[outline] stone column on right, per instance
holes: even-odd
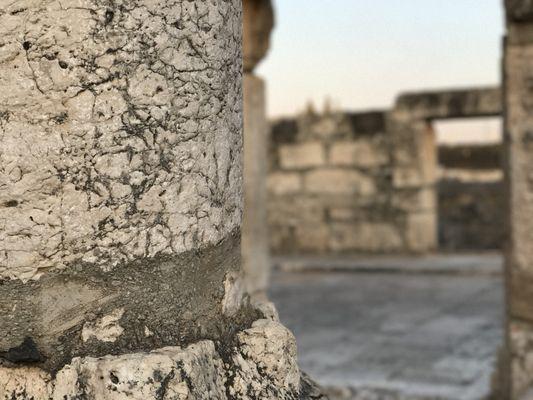
[[[533,399],[533,3],[529,0],[506,0],[507,35],[504,42],[504,122],[507,165],[506,174],[508,189],[509,241],[506,254],[507,328],[507,348],[500,373],[502,378],[502,394],[498,395],[498,399],[526,400]]]
[[[269,49],[270,35],[274,25],[274,14],[272,5],[270,0],[243,0],[243,52],[244,72],[243,89],[244,111],[244,216],[242,232],[242,247],[243,267],[247,291],[253,297],[264,297],[267,289],[270,273],[270,265],[267,220],[267,195],[266,191],[267,169],[268,125],[266,116],[265,93],[265,84],[263,79],[254,74],[254,70],[258,64],[265,56]]]

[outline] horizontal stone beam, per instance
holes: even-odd
[[[409,114],[414,119],[441,119],[498,116],[502,114],[502,96],[500,88],[494,87],[488,88],[475,88],[454,90],[438,91],[432,91],[413,93],[407,93],[399,96],[395,109],[400,112]]]

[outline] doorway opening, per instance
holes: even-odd
[[[444,120],[434,121],[434,130],[436,134],[438,161],[436,181],[438,225],[438,242],[439,250],[445,252],[471,252],[493,250],[500,250],[505,237],[504,226],[505,193],[502,160],[502,119],[498,117]]]

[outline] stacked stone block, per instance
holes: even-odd
[[[497,88],[407,94],[401,96],[393,110],[357,113],[327,112],[319,115],[311,111],[292,119],[281,120],[274,123],[272,130],[268,184],[270,237],[272,249],[278,253],[334,253],[339,252],[384,253],[390,252],[423,253],[437,248],[437,148],[431,122],[435,119],[500,115],[501,111],[501,93]]]
[[[320,115],[308,113],[291,122],[281,121],[273,126],[270,173],[268,178],[269,200],[269,218],[272,244],[275,250],[281,252],[293,250],[306,252],[383,251],[393,251],[403,246],[398,226],[391,222],[394,218],[386,213],[391,203],[387,191],[390,179],[390,157],[386,134],[386,114],[380,111],[357,114],[327,113]],[[291,128],[296,131],[287,134]]]

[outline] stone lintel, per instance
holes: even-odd
[[[407,114],[414,119],[440,119],[463,118],[497,116],[501,115],[502,111],[502,97],[500,88],[469,88],[467,89],[441,91],[433,91],[403,94],[398,98],[395,109],[396,111]]]

